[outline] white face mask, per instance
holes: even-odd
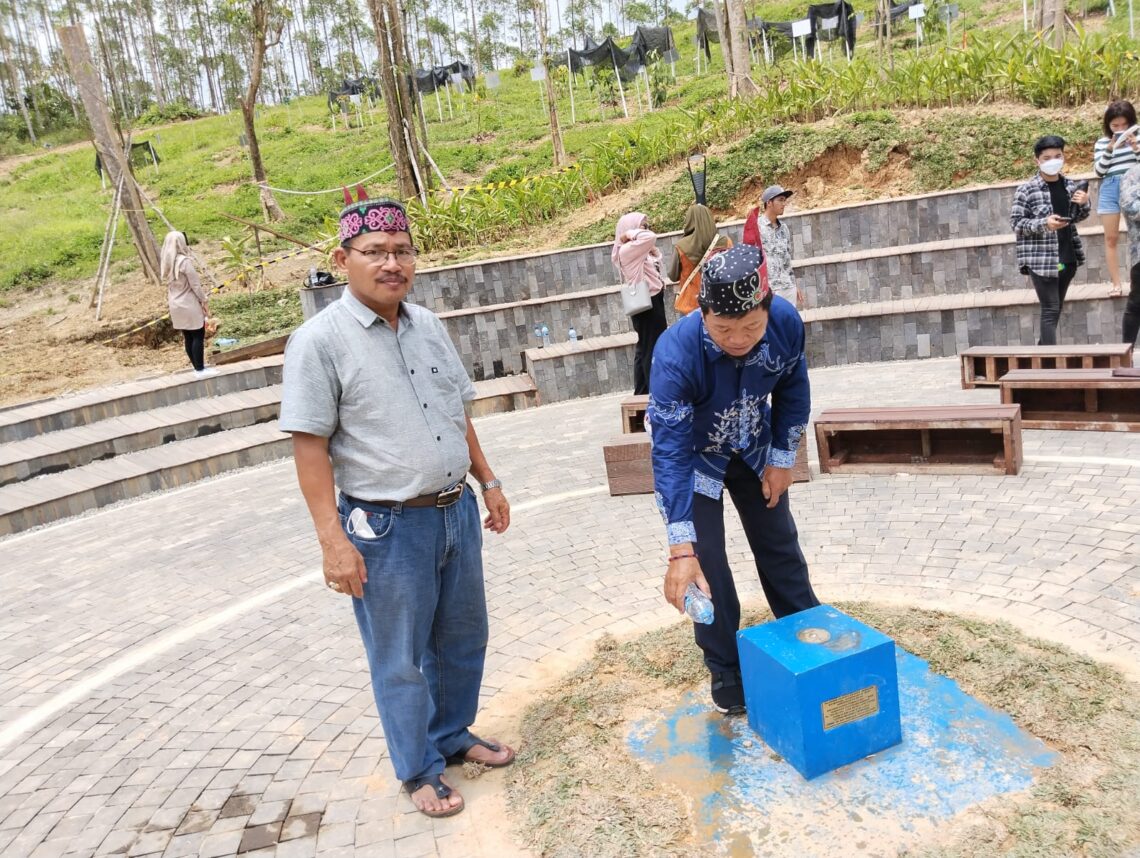
[[[1039,170],[1046,175],[1053,176],[1058,175],[1064,167],[1064,158],[1054,158],[1039,163]]]

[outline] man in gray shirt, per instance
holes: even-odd
[[[446,765],[470,761],[497,768],[513,762],[513,749],[469,732],[476,715],[488,634],[478,504],[465,478],[468,471],[480,482],[488,514],[482,526],[499,534],[509,527],[509,504],[483,453],[465,407],[475,396],[474,388],[440,320],[428,310],[405,301],[414,279],[416,256],[406,212],[398,202],[361,198],[354,203],[346,190],[334,262],[349,280],[341,299],[298,328],[286,349],[280,428],[292,433],[298,479],[321,543],[325,580],[330,590],[350,596],[368,660],[374,694],[393,766],[418,810],[434,818],[462,811],[463,798],[442,776]]]

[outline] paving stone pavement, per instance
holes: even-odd
[[[321,586],[319,553],[289,462],[244,471],[0,540],[0,856],[264,856],[521,856],[505,816],[501,771],[461,784],[469,805],[458,817],[433,822],[416,813],[392,776],[349,603]],[[1140,434],[1026,431],[1024,472],[1017,477],[822,476],[792,488],[793,504],[817,592],[825,600],[878,599],[999,616],[1108,660],[1135,664],[1140,644]],[[588,653],[589,643],[604,631],[622,635],[678,621],[660,595],[664,533],[651,497],[608,497],[600,444],[621,429],[616,395],[481,418],[476,425],[515,508],[513,528],[503,537],[488,536],[485,549],[491,636],[479,729],[508,740],[516,738],[516,718],[534,689]],[[957,361],[945,360],[824,368],[812,372],[815,408],[859,405],[995,402],[996,390],[959,390]],[[743,600],[762,601],[741,530],[729,514],[730,550]]]

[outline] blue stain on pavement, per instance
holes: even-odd
[[[774,754],[750,729],[745,718],[727,719],[712,709],[705,691],[685,695],[676,709],[635,724],[627,739],[631,752],[648,764],[657,778],[682,790],[694,803],[698,832],[722,854],[762,854],[769,849],[795,849],[797,854],[892,854],[903,844],[988,798],[1029,788],[1037,769],[1051,765],[1056,756],[1039,740],[1021,730],[1010,718],[964,693],[954,681],[931,672],[926,662],[896,647],[903,734],[902,744],[809,781]]]

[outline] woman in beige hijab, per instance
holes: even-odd
[[[732,241],[725,236],[719,236],[714,219],[709,209],[702,204],[694,203],[686,211],[683,224],[683,236],[677,240],[668,274],[669,280],[682,284],[674,306],[680,314],[686,314],[696,309],[697,305],[696,297],[700,291],[701,279],[698,266],[716,239],[715,249],[726,249],[732,246]]]
[[[208,299],[201,285],[199,277],[190,258],[185,233],[172,231],[165,236],[161,254],[161,277],[168,290],[168,304],[172,326],[183,333],[186,352],[197,375],[215,374],[216,370],[206,370],[204,362],[205,325],[208,314]]]

